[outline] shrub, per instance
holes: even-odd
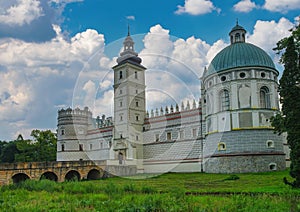
[[[230,175],[230,176],[224,179],[224,181],[229,180],[236,180],[240,179],[239,176],[235,175]]]

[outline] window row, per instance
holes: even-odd
[[[98,147],[99,148],[95,148],[94,144],[92,143],[89,144],[89,150],[92,150],[100,148],[100,149],[107,148],[107,146],[102,142],[101,141]],[[85,150],[84,149],[84,145],[83,144],[79,144],[78,146],[78,150],[81,151]],[[64,152],[65,150],[65,144],[61,144],[61,151]]]
[[[123,77],[123,71],[120,71],[119,74],[119,79],[123,79],[124,75]],[[134,78],[137,79],[138,79],[138,73],[136,70],[134,73]]]
[[[173,132],[167,132],[165,133],[165,137],[160,135],[159,133],[155,134],[155,140],[156,142],[163,141],[171,141],[176,139],[180,139],[181,140],[189,137],[186,136],[185,138],[185,134],[184,132],[186,131],[182,130],[179,130],[178,134]],[[193,138],[197,138],[197,129],[195,128],[193,128],[191,132],[191,137]]]
[[[259,95],[259,104],[260,108],[271,108],[270,93],[268,87],[264,86],[260,88]],[[220,100],[220,107],[219,105],[220,111],[223,111],[230,110],[230,104],[231,106],[230,98],[230,94],[228,90],[226,89],[225,89],[220,92],[219,102]],[[250,95],[249,98],[250,100]]]
[[[219,142],[217,147],[218,151],[225,151],[226,149],[226,143],[224,142]],[[270,149],[276,148],[275,147],[275,145],[273,140],[267,140],[266,143],[266,147]]]

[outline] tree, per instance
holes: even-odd
[[[288,37],[281,40],[277,43],[277,47],[274,49],[278,53],[282,53],[280,61],[284,66],[283,74],[279,82],[280,83],[279,87],[280,101],[282,105],[282,112],[276,116],[272,119],[272,124],[275,128],[278,133],[287,132],[287,142],[291,150],[290,155],[291,164],[290,169],[290,174],[295,180],[291,183],[284,179],[285,183],[292,185],[293,187],[300,188],[300,83],[300,30],[299,25],[292,30],[292,34]]]
[[[17,148],[16,141],[11,141],[9,142],[3,142],[2,146],[1,144],[1,149],[2,151],[0,156],[1,162],[6,163],[11,163],[15,162],[15,154],[19,154],[17,153],[19,152]]]
[[[30,133],[34,140],[27,140],[19,139],[16,143],[18,151],[18,152],[15,156],[15,161],[18,162],[29,162],[36,161],[40,162],[45,161],[55,161],[56,159],[56,145],[57,141],[56,134],[52,133],[50,130],[42,131],[38,130],[34,130]]]
[[[31,133],[31,135],[34,139],[34,145],[35,143],[36,151],[38,152],[37,156],[36,161],[54,161],[56,160],[56,156],[57,140],[56,134],[53,133],[49,130],[43,131],[37,130],[33,130]]]

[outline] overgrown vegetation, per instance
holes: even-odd
[[[141,179],[137,180],[122,178],[111,178],[94,181],[71,182],[57,183],[47,180],[35,181],[26,181],[20,184],[13,184],[6,186],[0,187],[0,211],[248,211],[300,211],[300,191],[292,188],[282,183],[282,177],[287,175],[287,171],[282,172],[276,172],[249,174],[238,174],[234,175],[222,174],[208,174],[200,173],[178,174],[171,173],[158,176],[154,178]]]
[[[45,161],[56,161],[56,147],[57,139],[56,135],[49,130],[42,131],[40,130],[34,130],[31,132],[32,140],[24,140],[20,134],[16,140],[8,142],[4,141],[0,141],[0,162],[4,163],[23,162],[30,162],[34,161],[38,162]]]
[[[292,31],[292,35],[279,41],[275,49],[278,53],[282,53],[280,61],[284,66],[283,74],[279,82],[280,83],[279,90],[280,97],[280,101],[282,105],[282,113],[273,118],[272,123],[278,133],[287,132],[287,142],[291,150],[290,155],[291,163],[290,170],[290,174],[295,180],[291,183],[285,178],[284,182],[291,185],[296,188],[300,188],[300,28],[299,23]]]

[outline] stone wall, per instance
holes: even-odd
[[[283,149],[283,141],[281,136],[274,134],[272,130],[264,129],[240,130],[221,133],[216,133],[208,135],[205,140],[204,149],[204,162],[205,172],[219,173],[242,172],[255,172],[270,171],[274,169],[280,170],[285,169],[285,155]]]

